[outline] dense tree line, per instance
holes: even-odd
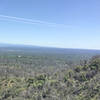
[[[30,60],[28,60],[33,58],[24,57],[18,56],[17,55],[16,59],[1,60],[0,64],[0,100],[100,100],[100,56],[96,56],[91,59],[88,62],[87,60],[81,61],[79,65],[74,65],[71,69],[70,66],[65,63],[62,64],[65,66],[61,67],[52,67],[54,66],[46,67],[29,67],[30,63]],[[41,64],[44,63],[39,60],[41,59],[35,56],[35,58],[40,61],[40,65]],[[25,61],[25,65],[21,64]],[[15,61],[18,63],[13,63],[13,61]],[[52,58],[47,58],[50,59]],[[36,59],[35,61],[36,64]],[[20,61],[21,59],[21,63]]]

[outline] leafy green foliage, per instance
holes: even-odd
[[[98,57],[93,57],[87,64],[85,60],[85,64],[70,66],[71,68],[62,60],[61,61],[56,58],[56,63],[54,63],[51,65],[50,65],[50,61],[52,61],[55,59],[49,60],[52,59],[47,57],[41,56],[42,57],[32,56],[23,56],[19,57],[11,56],[13,64],[8,59],[8,65],[7,67],[7,62],[4,62],[4,58],[2,61],[3,61],[1,65],[0,63],[0,100],[100,100],[100,58]],[[52,66],[51,67],[41,67],[43,63],[43,66],[44,66],[44,62],[48,66]],[[62,67],[53,67],[55,65],[62,65]],[[45,57],[46,61],[46,63],[45,61],[42,63],[42,61]],[[34,67],[35,65],[39,65],[39,67]],[[5,61],[9,58],[8,56]],[[15,63],[15,58],[16,60],[17,63]],[[14,63],[13,61],[14,58]],[[35,60],[34,62],[32,61]]]

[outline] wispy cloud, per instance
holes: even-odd
[[[39,20],[36,20],[24,18],[12,16],[0,15],[0,18],[5,18],[0,20],[4,20],[13,21],[21,22],[29,24],[36,24],[45,25],[53,27],[63,27],[67,28],[71,26],[69,25],[61,24],[48,22]]]

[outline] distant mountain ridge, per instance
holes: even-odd
[[[35,53],[33,52],[37,52],[41,53],[39,52],[44,53],[54,53],[69,54],[78,54],[82,53],[83,54],[88,54],[86,53],[90,54],[88,53],[100,54],[100,50],[96,50],[82,49],[67,48],[62,48],[50,47],[46,47],[38,46],[30,45],[16,44],[1,43],[0,44],[0,50],[4,51],[2,50],[7,51],[20,51],[31,52]]]
[[[62,50],[60,49],[65,50],[89,50],[96,51],[100,51],[100,50],[92,49],[88,49],[74,48],[66,48],[54,47],[40,46],[34,45],[20,44],[16,44],[4,43],[0,43],[0,47],[25,47],[38,48],[43,48],[54,49],[58,49]]]

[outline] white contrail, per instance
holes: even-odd
[[[69,25],[62,24],[52,23],[38,20],[29,19],[17,17],[12,16],[0,15],[1,18],[5,18],[7,20],[17,21],[26,23],[31,24],[44,24],[50,26],[57,27],[55,26],[63,27],[67,27],[68,29]]]

